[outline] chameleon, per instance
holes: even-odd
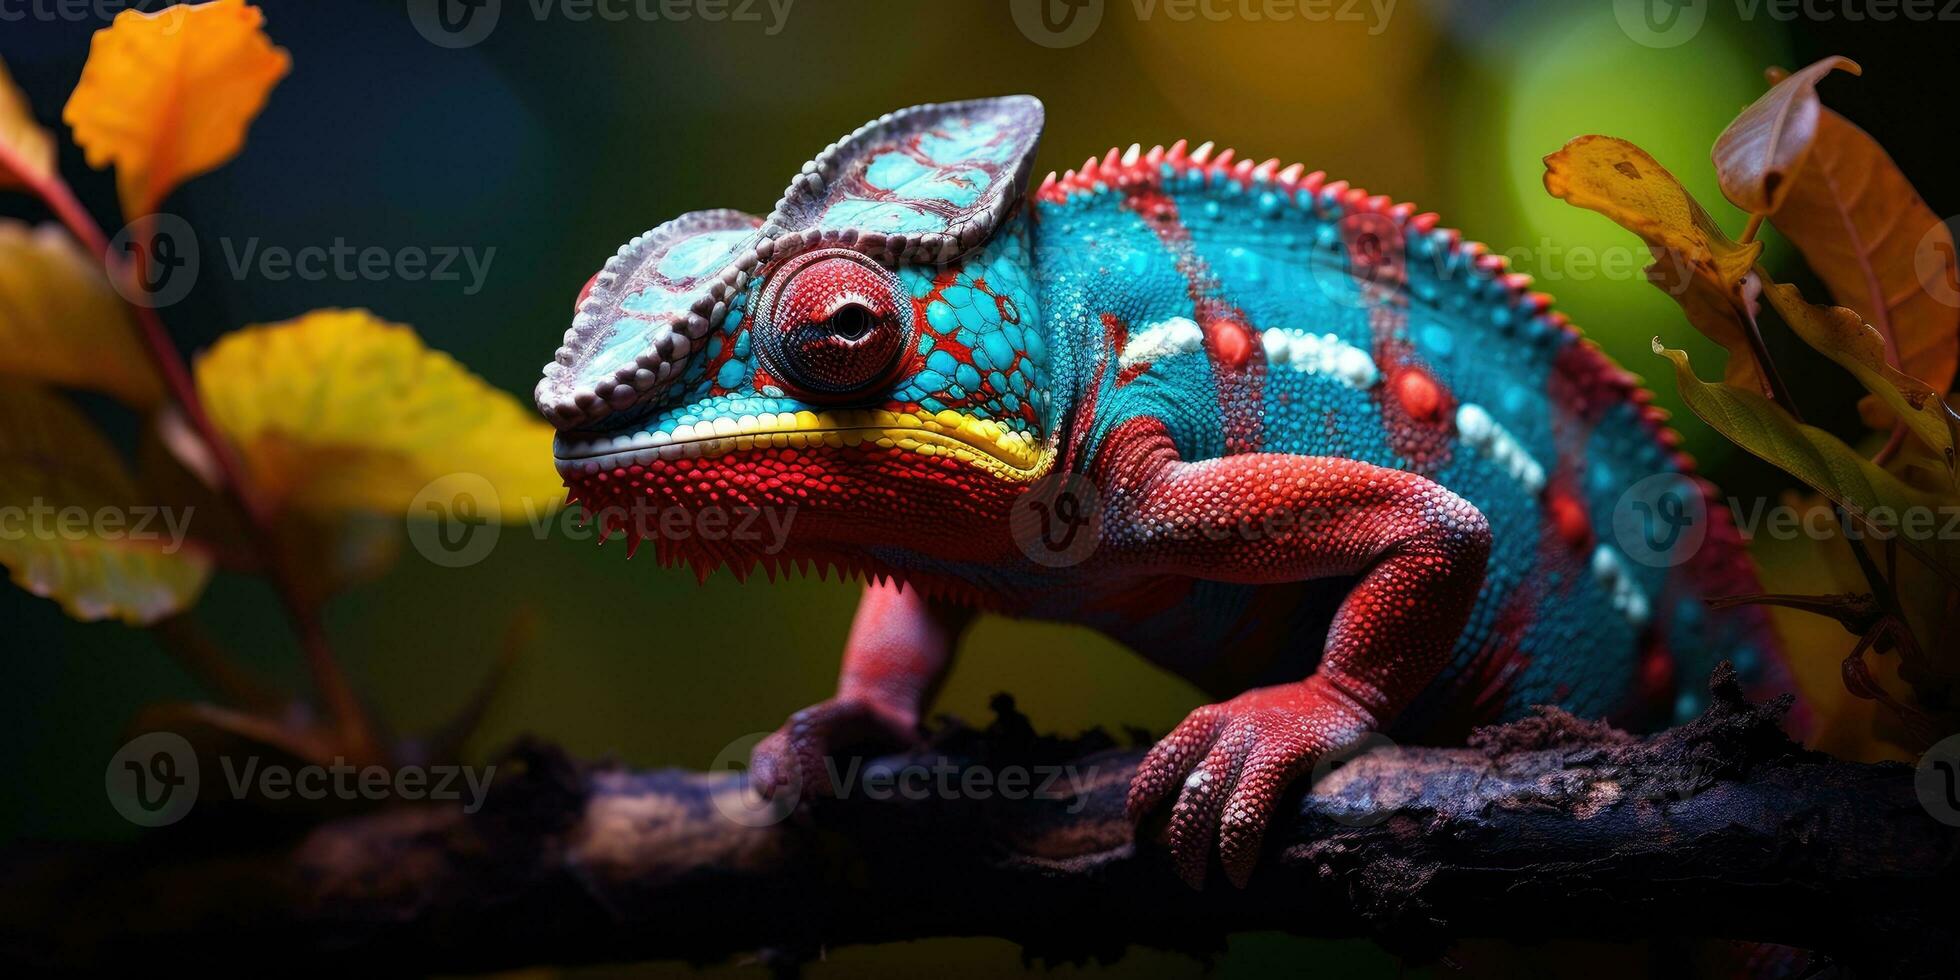
[[[631,553],[651,539],[660,562],[699,572],[838,574],[864,580],[834,697],[798,712],[754,748],[748,777],[766,797],[796,786],[831,792],[822,760],[848,747],[913,742],[964,630],[979,612],[1079,624],[1101,631],[1212,696],[1147,752],[1128,790],[1131,818],[1158,816],[1174,873],[1200,888],[1213,867],[1245,886],[1284,795],[1318,764],[1374,736],[1442,742],[1547,705],[1631,727],[1659,727],[1700,711],[1707,674],[1726,657],[1757,692],[1791,687],[1772,629],[1758,607],[1712,608],[1705,597],[1759,591],[1741,540],[1649,395],[1499,256],[1421,212],[1316,173],[1186,143],[1114,151],[1030,187],[1046,110],[1033,96],[1014,96],[912,107],[874,119],[806,162],[767,216],[717,209],[684,214],[626,242],[581,289],[569,331],[535,391],[570,498]],[[790,514],[786,537],[663,533],[653,514]]]

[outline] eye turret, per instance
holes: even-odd
[[[913,307],[894,273],[859,253],[843,249],[826,249],[799,256],[775,274],[762,296],[756,335],[765,366],[805,395],[838,400],[862,393],[889,379],[911,339]]]

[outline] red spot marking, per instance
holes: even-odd
[[[1205,327],[1213,354],[1219,363],[1234,370],[1243,368],[1252,351],[1253,344],[1250,332],[1245,325],[1234,319],[1216,319],[1206,322]]]
[[[1403,407],[1412,417],[1432,422],[1438,417],[1442,403],[1442,393],[1436,382],[1422,369],[1410,367],[1401,372],[1395,380],[1395,392]]]
[[[1562,488],[1556,490],[1549,496],[1548,505],[1553,524],[1561,538],[1575,549],[1583,549],[1591,544],[1593,531],[1590,520],[1583,505],[1568,491]]]
[[[1639,668],[1638,685],[1642,702],[1657,707],[1672,705],[1677,696],[1676,669],[1673,657],[1666,647],[1658,643],[1652,643],[1644,650]]]
[[[1151,366],[1151,362],[1146,361],[1132,364],[1120,369],[1115,379],[1115,385],[1120,388],[1125,386],[1148,371]]]
[[[1232,366],[1232,371],[1215,370],[1227,454],[1256,452],[1263,444],[1264,359],[1249,359],[1253,346],[1243,312],[1223,298],[1223,288],[1193,246],[1188,228],[1183,224],[1174,199],[1157,185],[1142,185],[1125,190],[1124,206],[1152,221],[1159,241],[1169,251],[1186,283],[1196,319],[1211,333],[1211,324],[1229,322],[1248,335],[1222,345],[1213,332],[1213,352],[1219,366]]]
[[[1454,399],[1424,364],[1403,334],[1406,312],[1392,303],[1375,306],[1370,318],[1374,358],[1388,381],[1374,400],[1383,418],[1393,449],[1417,472],[1428,474],[1447,464],[1453,454],[1453,442],[1447,428],[1436,423],[1450,414]]]

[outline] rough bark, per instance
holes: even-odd
[[[1911,768],[1839,762],[1798,748],[1778,728],[1782,705],[1753,706],[1720,674],[1710,710],[1692,724],[1642,739],[1553,712],[1481,733],[1468,748],[1377,748],[1323,775],[1270,837],[1266,861],[1246,891],[1214,879],[1202,893],[1179,884],[1147,823],[1140,846],[1121,810],[1126,782],[1141,753],[1098,734],[1067,740],[1038,737],[1005,698],[991,727],[942,731],[931,752],[869,762],[847,798],[823,801],[783,821],[743,820],[739,773],[639,772],[577,762],[542,742],[515,747],[481,810],[407,805],[300,824],[193,818],[130,846],[16,847],[0,872],[0,936],[6,960],[38,971],[148,968],[165,949],[172,967],[233,971],[275,962],[305,972],[463,972],[534,964],[659,959],[711,961],[762,949],[789,961],[826,947],[956,935],[1003,936],[1046,958],[1112,957],[1134,944],[1206,953],[1247,929],[1374,939],[1409,957],[1435,956],[1457,938],[1634,940],[1658,937],[1708,937],[1798,945],[1869,974],[1951,976],[1960,968],[1954,851],[1960,832],[1935,821],[1915,798]],[[1049,767],[1074,767],[1081,794],[1064,777],[1034,793]],[[887,795],[868,774],[909,771]],[[1016,770],[1031,774],[1019,793],[1006,782]]]

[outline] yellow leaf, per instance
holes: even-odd
[[[1891,473],[1875,465],[1830,433],[1795,421],[1786,411],[1756,392],[1720,383],[1705,383],[1695,376],[1686,352],[1667,348],[1655,337],[1653,350],[1673,362],[1682,399],[1696,415],[1731,441],[1791,474],[1838,505],[1861,527],[1878,537],[1892,537],[1951,584],[1960,585],[1960,544],[1943,530],[1953,499],[1915,489]]]
[[[187,536],[196,512],[158,507],[139,492],[112,446],[77,410],[58,395],[30,383],[0,385],[0,559],[16,583],[35,594],[57,600],[72,617],[86,621],[114,618],[144,626],[192,605],[208,581],[212,563]]]
[[[1894,413],[1952,470],[1955,465],[1955,438],[1960,419],[1932,387],[1895,369],[1887,361],[1884,339],[1853,310],[1843,307],[1816,306],[1807,302],[1795,286],[1770,283],[1764,289],[1772,306],[1805,342],[1851,372]]]
[[[554,430],[508,394],[486,384],[446,354],[426,348],[410,327],[386,322],[363,310],[321,310],[278,324],[249,327],[223,338],[195,364],[197,387],[215,423],[241,451],[257,483],[280,504],[318,513],[358,510],[404,515],[418,492],[438,478],[467,472],[486,479],[499,496],[493,511],[509,523],[554,510],[564,495],[549,452]]]
[[[51,224],[34,229],[19,221],[0,220],[0,376],[23,378],[111,394],[139,408],[151,408],[162,400],[162,389],[137,336],[126,307],[111,288],[100,266],[65,232]]]
[[[1838,304],[1856,310],[1887,339],[1901,371],[1943,392],[1951,387],[1960,359],[1960,268],[1956,264],[1952,233],[1926,204],[1881,146],[1860,128],[1826,107],[1819,116],[1816,144],[1806,165],[1793,176],[1786,199],[1767,219],[1796,246]]]
[[[271,88],[287,73],[291,59],[262,32],[263,12],[238,0],[216,0],[210,3],[171,7],[152,13],[124,9],[107,28],[96,32],[82,76],[62,114],[92,168],[116,167],[119,194],[126,220],[150,214],[179,183],[222,165],[241,149],[246,128],[262,109]]]
[[[1555,197],[1602,214],[1643,239],[1656,261],[1646,271],[1649,281],[1674,298],[1696,328],[1728,350],[1725,378],[1729,383],[1761,392],[1765,383],[1749,342],[1753,307],[1743,285],[1763,247],[1759,241],[1743,245],[1730,240],[1685,188],[1649,155],[1630,142],[1603,136],[1580,136],[1546,158],[1545,188]]]
[[[1862,69],[1852,60],[1833,55],[1783,77],[1738,116],[1723,132],[1713,147],[1712,156],[1723,193],[1736,207],[1753,214],[1765,214],[1776,209],[1788,192],[1791,177],[1801,170],[1815,140],[1821,106],[1815,84],[1832,71],[1840,69],[1857,76]]]
[[[0,189],[25,189],[44,180],[54,171],[55,149],[51,136],[34,120],[24,97],[12,81],[3,61],[0,61]]]

